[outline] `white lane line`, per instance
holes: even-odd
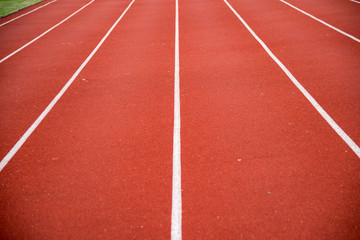
[[[359,1],[351,0],[350,1],[360,4],[360,2]]]
[[[96,0],[93,0],[91,1],[66,18],[43,33],[29,42],[24,45],[18,49],[7,56],[0,60],[0,63],[4,62],[6,60],[17,53],[25,48],[39,39],[57,27],[66,21],[89,5],[95,1]]]
[[[302,10],[287,2],[283,0],[279,0],[282,2],[293,8],[298,11],[308,16],[317,21],[334,30],[350,38],[359,43],[360,43],[360,39],[357,38],[335,27],[329,24],[324,21],[319,19],[308,13]]]
[[[57,1],[58,0],[54,0],[41,6],[26,13],[12,19],[8,21],[1,24],[0,23],[0,27],[5,25],[15,20],[27,15],[40,9],[48,5]]]
[[[63,95],[83,69],[95,54],[107,38],[135,1],[133,0],[113,25],[102,39],[90,54],[73,75],[70,79],[55,97],[31,126],[13,147],[8,154],[4,157],[0,163],[0,173],[2,170],[17,152],[25,142],[46,116],[51,110],[58,101]]]
[[[174,118],[173,141],[173,167],[172,190],[172,204],[171,227],[171,240],[182,240],[182,204],[181,181],[181,151],[180,128],[180,78],[179,71],[180,73],[179,58],[179,17],[178,0],[176,0],[175,29],[175,59],[174,82]]]
[[[255,33],[243,19],[226,0],[224,1],[228,6],[231,10],[238,18],[247,29],[260,44],[269,55],[278,65],[290,79],[294,84],[308,100],[313,106],[327,122],[335,131],[346,143],[354,152],[360,159],[360,149],[357,145],[340,127],[326,112],[308,92],[297,80],[292,74],[285,66],[271,51],[266,45]]]

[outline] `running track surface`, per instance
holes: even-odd
[[[222,0],[179,0],[180,84],[182,226],[178,231],[184,239],[360,239],[360,159],[330,126],[272,59]],[[175,234],[171,236],[173,157],[175,36],[176,0],[136,0],[106,40],[49,113],[0,173],[0,239],[181,239]],[[278,0],[228,0],[234,9],[305,88],[356,144],[360,146],[360,44],[299,12]],[[0,105],[1,159],[7,154],[72,76],[132,1],[96,0],[74,16],[32,44],[0,64]],[[59,0],[39,10],[0,27],[0,59],[5,57],[91,1],[82,0]],[[320,0],[288,0],[291,4],[356,37],[360,38],[360,5],[352,1]],[[0,20],[4,22],[33,9],[38,5]]]

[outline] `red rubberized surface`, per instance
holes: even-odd
[[[266,3],[255,5],[252,0],[236,1],[229,1],[246,20],[247,22],[272,51],[288,68],[300,82],[329,114],[358,145],[360,144],[360,108],[358,107],[360,103],[360,60],[359,62],[360,50],[359,43],[331,29],[278,1],[268,1]],[[347,25],[357,26],[357,33],[360,33],[360,21],[353,17],[352,22],[348,21]],[[356,32],[348,32],[356,36]],[[359,7],[355,3],[353,7]],[[347,12],[345,7],[343,12]],[[343,15],[339,15],[339,19]]]
[[[91,0],[79,0],[75,1],[67,0],[59,0],[49,5],[44,9],[39,10],[5,25],[0,28],[0,57],[1,59],[22,46],[55,25],[63,20],[89,2]],[[0,19],[0,23],[2,23],[12,19],[24,13],[21,11],[13,15]],[[28,9],[24,10],[27,12],[36,7],[36,5]]]
[[[0,64],[1,77],[0,88],[1,89],[0,100],[1,106],[0,111],[0,115],[6,117],[0,119],[0,130],[3,134],[1,139],[0,152],[3,157],[39,115],[70,78],[81,64],[86,58],[127,6],[128,2],[107,1],[103,2],[99,2],[95,2],[76,15],[67,22],[64,23],[50,33],[7,60]],[[12,27],[12,23],[4,26],[2,30]],[[46,12],[51,9],[46,8],[41,10]],[[63,9],[58,7],[57,12]]]
[[[147,239],[168,239],[170,235],[171,185],[173,75],[174,3],[159,1],[156,5],[149,1],[138,1],[127,14],[98,53],[41,125],[34,133],[2,173],[1,180],[1,235],[3,239]],[[75,46],[62,54],[58,54],[60,60],[52,59],[58,64],[65,62],[67,67],[62,68],[60,74],[50,72],[54,69],[48,69],[46,81],[50,81],[54,73],[61,85],[70,77],[100,39],[110,27],[104,19],[111,18],[108,24],[112,24],[130,2],[108,1],[98,1],[87,13],[94,18],[78,16],[74,23],[63,29],[69,31],[77,25],[76,30],[87,29],[88,37],[81,34],[72,38],[68,35],[68,45],[74,45],[81,41],[93,46],[77,48],[83,56],[77,55]],[[39,94],[28,94],[37,99],[43,94],[53,96],[60,86],[39,85],[37,90]],[[103,20],[101,31],[94,28]],[[26,121],[28,116],[27,112],[22,111]],[[60,39],[52,37],[54,44]],[[40,81],[33,76],[33,82]],[[50,99],[45,99],[44,104],[48,103]],[[30,50],[34,51],[40,44]],[[28,126],[30,121],[23,125]]]
[[[356,239],[359,235],[359,160],[326,123],[270,58],[225,5],[218,1],[180,1],[181,30],[180,35],[181,56],[182,124],[183,217],[184,221],[183,229],[184,239],[242,239]],[[300,63],[294,72],[296,77],[301,67],[303,75],[298,78],[311,82],[308,66],[320,70],[331,69],[332,60],[325,55],[315,56],[320,61],[317,65],[302,63],[306,51],[320,51],[330,43],[319,42],[312,48],[305,42],[300,43],[301,38],[311,38],[311,34],[297,35],[298,26],[291,26],[292,22],[266,19],[267,13],[273,13],[273,8],[260,9],[261,4],[253,3],[253,9],[247,11],[251,1],[238,1],[236,6],[267,44],[271,38],[281,40],[287,36],[287,43],[279,43],[279,48],[284,47]],[[351,110],[346,115],[357,117],[358,90],[353,97],[335,95],[339,92],[350,95],[354,90],[333,86],[326,79],[332,72],[327,72],[311,86],[332,88],[335,93],[327,92],[343,107],[332,106],[330,113],[344,113],[345,108]],[[344,81],[341,75],[358,74],[359,53],[347,52],[346,47],[356,51],[360,48],[345,38],[341,46],[344,52],[338,51],[341,58],[353,63],[332,79]],[[359,122],[348,121],[346,126],[352,126],[350,133],[358,139]],[[272,27],[277,23],[291,28],[292,32],[279,32]],[[358,88],[356,75],[343,85]],[[325,96],[326,92],[312,87],[315,96]],[[256,21],[248,16],[254,13],[258,6]],[[339,62],[340,66],[346,66],[346,62]],[[300,18],[296,24],[304,24]],[[281,19],[287,19],[280,15],[276,15]],[[297,42],[298,48],[291,46]],[[274,48],[270,41],[270,49]],[[292,33],[296,36],[290,39]]]
[[[180,40],[180,56],[182,203],[182,239],[360,239],[360,160],[306,99],[224,3],[220,0],[179,0]],[[170,239],[171,217],[174,80],[175,0],[137,0],[67,91],[0,174],[0,239]],[[360,145],[360,44],[332,30],[277,0],[228,0],[233,7],[318,102],[356,143]],[[0,65],[0,154],[4,157],[79,67],[131,1],[98,0],[50,33]],[[89,1],[59,1],[0,28],[0,55],[5,56],[68,16]],[[294,5],[359,38],[358,4],[332,0],[302,1],[288,0]],[[14,15],[0,20],[10,20]]]
[[[334,0],[287,0],[285,1],[316,17],[342,30],[360,39],[360,4],[347,0],[342,1]],[[293,10],[294,16],[296,11],[297,10]],[[298,12],[299,15],[303,13]]]

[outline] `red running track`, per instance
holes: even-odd
[[[1,228],[1,235],[8,239],[32,239],[37,238],[64,239],[120,239],[170,238],[171,179],[172,133],[172,100],[173,76],[174,2],[161,2],[154,4],[150,1],[139,1],[131,9],[102,47],[63,98],[12,160],[2,173],[1,195],[5,197],[1,206]],[[59,36],[48,35],[48,40],[58,44],[60,35],[66,35],[70,46],[80,41],[87,42],[89,38],[94,44],[88,49],[83,46],[70,49],[62,54],[56,54],[60,59],[53,59],[56,64],[66,63],[59,74],[49,68],[46,75],[56,76],[61,86],[74,72],[86,56],[77,56],[76,48],[88,55],[109,27],[106,22],[102,24],[101,33],[94,28],[99,22],[111,17],[112,25],[130,2],[108,1],[98,1],[81,14],[58,31]],[[59,91],[59,86],[44,86],[41,84],[33,91],[46,93],[44,104],[48,104],[49,100],[46,96],[54,96],[52,89]],[[86,29],[86,35],[70,36],[82,29]],[[34,50],[42,44],[51,45],[41,41],[27,50]],[[22,54],[11,58],[15,62]],[[36,108],[31,110],[40,114]],[[41,61],[45,64],[53,61]],[[27,121],[26,128],[32,122]],[[36,83],[37,78],[30,78]]]
[[[41,9],[28,15],[18,19],[10,23],[0,27],[0,42],[1,46],[0,53],[0,59],[5,57],[14,51],[49,29],[91,1],[84,0],[74,1],[65,0],[57,1],[43,9]],[[3,23],[20,15],[21,15],[22,11],[21,11],[13,15],[0,19],[0,23]],[[29,9],[30,10],[37,5]]]
[[[360,5],[349,0],[340,1],[334,0],[304,0],[302,1],[290,0],[285,2],[287,2],[316,17],[358,38],[360,38]],[[292,13],[295,15],[295,12]]]
[[[359,236],[359,160],[327,124],[253,38],[222,1],[182,1],[181,48],[182,75],[182,109],[183,183],[184,238],[189,239],[196,233],[199,239],[355,239]],[[300,16],[294,24],[286,18],[293,11],[275,1],[260,4],[252,1],[230,1],[239,12],[258,33],[276,54],[285,48],[285,52],[299,63],[293,74],[307,84],[308,78],[324,69],[333,70],[326,54],[315,56],[321,59],[316,65],[302,62],[307,51],[321,51],[321,46],[342,46],[338,53],[344,59],[349,47],[354,51],[360,48],[349,40],[313,41],[309,43],[301,40],[322,37],[317,25]],[[342,104],[335,112],[335,105],[330,109],[332,114],[336,113],[357,116],[359,98],[334,95]],[[352,91],[329,85],[326,80],[327,73],[315,79],[313,85],[348,94]],[[343,74],[358,74],[359,54],[349,52],[353,62]],[[345,122],[352,126],[350,133],[358,139],[359,122]],[[315,97],[326,103],[322,97],[327,93],[313,88],[309,88]],[[357,77],[349,79],[353,88],[358,88]],[[285,65],[296,64],[279,54]],[[308,30],[297,35],[298,28]],[[345,79],[333,77],[336,81]],[[352,110],[346,113],[345,108]]]
[[[345,142],[340,138],[263,49],[222,0],[179,0],[180,39],[181,159],[182,169],[182,239],[358,239],[360,235],[359,201],[360,197],[360,161]],[[124,17],[63,96],[0,174],[0,239],[170,239],[171,214],[174,81],[175,0],[136,0]],[[360,84],[360,45],[278,1],[228,0],[232,6],[328,113],[359,146],[360,142]],[[0,65],[0,110],[1,154],[3,158],[74,73],[130,3],[130,1],[96,0],[92,4],[39,40]],[[1,52],[5,54],[49,28],[89,1],[59,1],[0,28]],[[317,1],[288,1],[298,7],[357,37],[359,33],[358,6],[354,3],[340,3],[329,0]]]

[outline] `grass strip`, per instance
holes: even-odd
[[[15,12],[16,12],[30,6],[40,2],[44,0],[0,0],[0,17],[3,17]]]

